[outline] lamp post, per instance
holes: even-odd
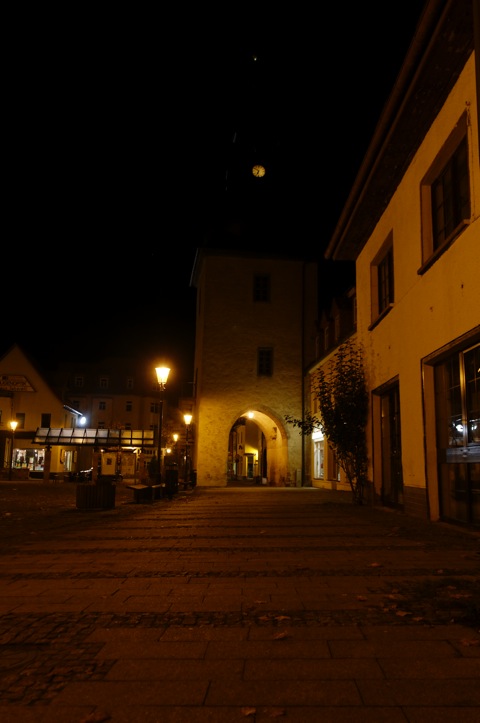
[[[190,473],[189,466],[190,468],[189,453],[189,439],[188,434],[189,426],[191,422],[192,418],[192,414],[186,413],[184,415],[184,420],[186,427],[186,440],[185,463],[185,477],[184,484],[190,484],[191,480],[190,479]]]
[[[175,446],[175,451],[174,449],[175,455],[175,463],[177,471],[177,475],[178,473],[178,444],[179,434],[174,432],[173,437],[173,438]]]
[[[161,484],[162,472],[162,436],[163,414],[163,396],[165,389],[167,380],[171,369],[167,367],[156,367],[155,370],[159,387],[160,398],[159,407],[158,439],[158,450],[157,454],[158,466],[158,474],[157,483]]]
[[[14,452],[14,445],[15,431],[17,427],[18,423],[17,421],[10,421],[9,425],[11,429],[12,434],[11,447],[10,463],[9,470],[9,474],[8,479],[11,480],[12,478],[13,456]]]

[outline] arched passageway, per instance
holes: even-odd
[[[228,443],[227,484],[231,486],[239,485],[244,486],[288,486],[295,485],[296,481],[289,472],[288,445],[288,439],[282,422],[274,417],[269,411],[256,409],[243,412],[234,422],[229,432]]]

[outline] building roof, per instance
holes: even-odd
[[[387,206],[425,136],[446,100],[474,49],[474,18],[476,43],[480,34],[477,26],[480,21],[479,13],[473,11],[474,0],[428,0],[392,92],[383,110],[373,136],[336,227],[325,252],[325,258],[335,260],[355,260]]]

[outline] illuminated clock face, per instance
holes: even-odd
[[[256,165],[252,167],[252,172],[255,177],[263,177],[265,174],[265,170],[264,166],[260,165]]]

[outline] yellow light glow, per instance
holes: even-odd
[[[255,177],[260,178],[264,176],[266,172],[265,167],[259,164],[255,164],[252,169],[252,173]]]
[[[170,368],[166,367],[157,367],[155,369],[157,377],[158,383],[161,387],[165,386],[166,383],[170,372]]]
[[[187,413],[185,414],[184,415],[184,419],[185,423],[187,426],[191,423],[192,419],[192,414]]]
[[[10,421],[9,424],[10,427],[12,432],[14,432],[16,429],[18,425],[18,421]]]

